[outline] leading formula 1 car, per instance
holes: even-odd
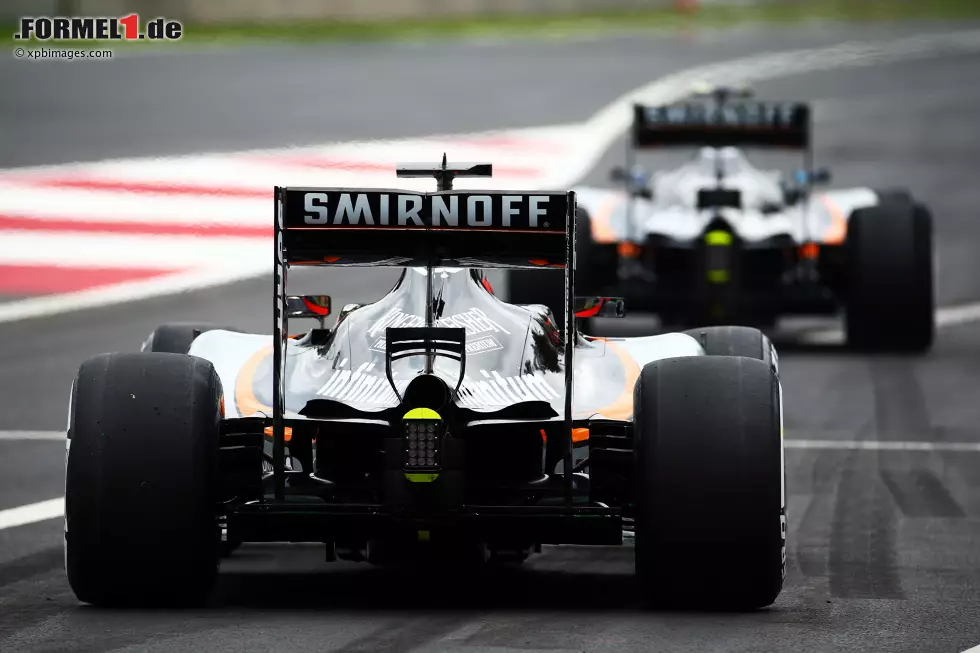
[[[432,554],[485,564],[522,561],[544,543],[619,545],[635,538],[636,571],[647,596],[661,604],[763,606],[772,603],[783,586],[786,544],[781,392],[776,351],[762,332],[747,328],[717,328],[628,339],[596,339],[576,333],[572,312],[622,315],[621,299],[574,296],[575,193],[451,191],[455,176],[490,176],[490,165],[450,166],[416,164],[399,169],[399,176],[436,176],[440,192],[329,188],[276,188],[274,335],[251,334],[203,325],[177,324],[158,327],[139,352],[103,354],[83,362],[72,385],[67,457],[65,555],[69,583],[79,600],[100,605],[186,604],[204,600],[216,578],[221,552],[241,542],[302,541],[326,543],[327,557],[393,564]],[[332,312],[328,297],[286,295],[287,269],[297,266],[383,265],[405,267],[394,287],[378,302],[344,305],[330,328],[324,322]],[[545,305],[514,305],[497,298],[479,268],[562,268],[568,289],[564,334]],[[318,326],[290,337],[289,318],[317,318]]]
[[[922,351],[931,347],[934,334],[932,218],[928,210],[907,192],[858,188],[815,191],[815,185],[829,181],[829,170],[812,168],[811,115],[808,104],[761,103],[745,100],[749,92],[721,87],[687,103],[660,107],[636,106],[627,168],[614,169],[613,178],[626,183],[626,190],[578,188],[578,199],[590,219],[579,221],[579,288],[584,292],[621,294],[633,310],[654,311],[666,324],[733,323],[769,328],[783,315],[844,315],[848,343],[863,349]],[[788,148],[805,152],[804,166],[791,182],[776,171],[761,170],[748,160],[743,148]],[[512,274],[511,302],[544,301],[556,306],[562,295],[558,275],[531,276],[520,272]],[[679,167],[650,175],[635,165],[636,152],[701,146],[695,158]]]

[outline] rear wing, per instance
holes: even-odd
[[[574,193],[527,191],[443,191],[428,193],[391,189],[326,188],[288,188],[276,187],[277,243],[285,262],[291,265],[392,266],[506,267],[511,268],[561,267],[565,265],[567,228],[574,214]]]
[[[639,149],[666,147],[727,146],[809,150],[811,137],[811,111],[809,105],[802,103],[729,102],[714,105],[692,102],[661,106],[634,105],[634,117],[631,136],[633,147]]]

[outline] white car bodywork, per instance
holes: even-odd
[[[667,358],[706,355],[698,340],[684,333],[668,333],[660,335],[629,338],[591,339],[580,337],[574,351],[573,413],[578,417],[605,416],[611,419],[632,419],[632,386],[645,364]],[[300,398],[329,398],[370,412],[397,405],[397,400],[392,393],[381,391],[389,386],[383,364],[370,363],[366,356],[337,356],[289,338],[285,352],[286,358],[285,391]],[[267,380],[254,374],[260,363],[271,355],[273,336],[213,330],[202,333],[193,341],[189,353],[212,362],[224,388],[226,417],[246,417],[267,412],[268,405],[254,398],[271,394],[271,378],[267,392],[253,384]],[[501,408],[532,387],[546,394],[545,398],[557,406],[563,405],[563,388],[553,373],[522,369],[520,356],[510,359],[476,354],[468,357],[463,389],[469,389],[459,403],[475,410]],[[524,333],[533,318],[546,308],[542,306],[513,307],[484,291],[482,309],[504,321],[508,313],[523,317],[522,331],[514,331],[522,321],[506,322],[509,336],[496,335],[505,348],[513,348],[515,355],[523,352],[528,335]],[[435,371],[449,383],[455,384],[459,368],[456,361],[438,359]],[[424,305],[415,306],[415,294],[407,291],[398,310],[408,316],[421,314]],[[446,284],[474,284],[468,274],[446,275]],[[368,304],[343,315],[351,329],[359,311],[371,310],[372,304]],[[407,382],[415,370],[406,368],[400,378]],[[615,406],[615,412],[601,413],[602,406]],[[286,411],[287,418],[303,418],[294,412]]]
[[[652,199],[635,197],[631,207],[627,193],[617,189],[582,187],[576,189],[579,206],[587,210],[592,221],[593,240],[599,244],[625,241],[641,243],[651,234],[663,235],[679,241],[691,240],[701,235],[709,222],[720,214],[747,243],[758,242],[777,235],[789,235],[796,241],[838,242],[846,232],[846,222],[854,209],[878,204],[877,194],[868,187],[814,192],[806,201],[786,206],[781,186],[782,176],[779,172],[762,170],[754,166],[739,148],[701,148],[694,159],[674,169],[655,173],[651,180]],[[741,191],[742,209],[722,208],[697,210],[697,194],[699,190],[718,188]],[[719,168],[725,173],[719,185],[717,173]],[[767,205],[779,210],[763,211]]]

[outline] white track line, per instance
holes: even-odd
[[[63,431],[0,431],[0,441],[14,441],[29,440],[52,441],[60,441],[64,442],[67,434]]]
[[[8,509],[0,510],[0,530],[17,527],[51,519],[64,517],[64,496],[52,499]]]
[[[237,269],[225,270],[191,271],[166,275],[146,280],[139,280],[76,292],[35,297],[0,306],[0,323],[53,315],[78,310],[116,305],[140,299],[167,296],[229,284],[249,278],[272,274],[271,265],[258,261],[250,272]]]
[[[913,451],[936,452],[980,452],[980,442],[935,442],[919,441],[827,440],[785,439],[784,444],[786,449],[821,450],[883,451]]]
[[[935,316],[935,323],[937,328],[946,328],[959,326],[980,321],[980,302],[972,302],[965,304],[937,308]],[[845,344],[845,336],[843,330],[838,327],[823,329],[818,329],[801,334],[799,340],[802,344],[817,345],[830,345]]]
[[[980,302],[972,302],[972,303],[949,307],[940,308],[937,312],[936,317],[937,326],[942,327],[947,327],[956,326],[973,322],[980,321]]]

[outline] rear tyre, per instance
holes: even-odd
[[[565,294],[563,270],[514,270],[508,274],[508,302],[512,304],[528,305],[537,304],[548,306],[553,315],[558,330],[564,330]],[[575,296],[593,295],[587,272],[591,263],[594,244],[591,237],[591,222],[588,213],[583,209],[577,209],[576,217],[577,275]]]
[[[756,328],[740,326],[717,326],[692,329],[683,332],[699,341],[708,356],[739,356],[761,360],[772,366],[778,373],[778,356],[770,340],[763,332]]]
[[[217,456],[221,394],[220,382],[211,363],[198,357],[161,353],[120,353],[95,356],[82,364],[72,386],[66,483],[65,562],[69,583],[78,600],[97,605],[116,606],[201,604],[209,594],[217,574],[219,532],[216,518]]]
[[[932,216],[923,205],[912,203],[905,194],[884,195],[879,205],[856,210],[849,221],[847,240],[848,273],[846,295],[846,328],[848,343],[857,349],[904,352],[924,352],[930,348],[934,340],[935,318],[933,267]]]
[[[752,609],[770,605],[781,591],[785,567],[785,515],[780,385],[774,370],[762,361],[743,357],[701,356],[660,360],[646,365],[635,388],[635,568],[644,594],[658,606],[681,608],[723,608]]]
[[[173,323],[159,326],[154,330],[143,344],[142,351],[185,354],[189,352],[191,345],[195,339],[203,333],[213,330],[239,331],[231,327],[221,326],[208,323]],[[228,557],[244,543],[239,538],[233,538],[221,541],[220,552],[222,557]]]
[[[152,332],[143,345],[141,351],[148,352],[174,353],[187,354],[194,339],[206,331],[219,330],[237,331],[236,329],[205,323],[173,323],[159,326]]]

